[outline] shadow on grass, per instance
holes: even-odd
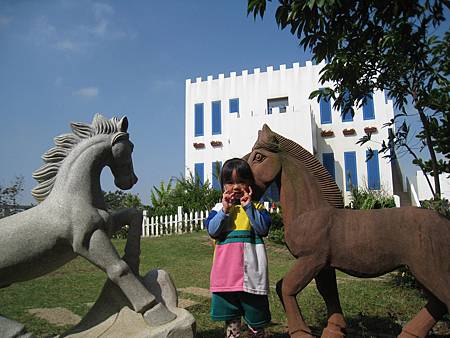
[[[366,337],[393,338],[400,334],[402,330],[402,327],[407,323],[401,321],[394,315],[388,313],[387,317],[373,316],[368,316],[360,313],[358,316],[352,317],[346,317],[347,326],[347,333],[346,337],[350,338],[353,337]],[[426,337],[440,338],[449,337],[449,322],[438,322],[433,329],[433,333]]]
[[[195,337],[198,338],[216,338],[223,337],[225,336],[224,329],[212,329],[208,330],[204,330],[200,332],[197,332]]]

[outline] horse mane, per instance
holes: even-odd
[[[344,203],[341,191],[332,177],[319,160],[308,151],[298,144],[270,130],[270,137],[274,138],[277,144],[269,144],[264,141],[264,146],[269,148],[270,151],[284,151],[304,164],[307,170],[311,172],[317,180],[320,188],[325,200],[335,208],[344,208]]]
[[[40,183],[32,190],[32,196],[39,202],[43,202],[50,193],[53,187],[59,170],[64,160],[75,146],[83,140],[101,134],[115,134],[112,144],[118,137],[127,133],[121,131],[121,120],[115,117],[108,120],[100,114],[95,114],[92,124],[78,123],[70,123],[72,133],[63,134],[54,138],[55,147],[51,148],[47,151],[41,157],[45,163],[38,169],[33,172],[32,177]]]

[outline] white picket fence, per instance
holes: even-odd
[[[209,212],[207,211],[195,211],[188,213],[182,213],[182,207],[179,205],[177,214],[171,215],[148,217],[146,209],[143,212],[142,237],[157,237],[165,235],[188,233],[193,231],[204,230],[205,228],[203,222],[208,216]],[[273,212],[277,211],[270,207],[268,202],[263,203],[268,211]]]
[[[142,228],[142,237],[156,237],[165,235],[186,233],[204,229],[203,221],[208,217],[208,211],[192,212],[183,214],[179,206],[177,215],[170,215],[150,217],[147,216],[147,211],[144,210],[144,214]]]

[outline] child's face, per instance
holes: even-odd
[[[231,195],[233,199],[238,201],[243,197],[245,193],[249,193],[249,186],[247,183],[240,181],[236,174],[235,170],[232,175],[232,177],[230,181],[225,183],[224,185],[224,189],[227,194]]]

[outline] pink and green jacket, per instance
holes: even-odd
[[[205,222],[209,235],[215,239],[215,249],[210,278],[210,292],[226,292],[243,291],[254,294],[264,295],[268,294],[268,268],[266,250],[262,237],[267,236],[271,222],[269,214],[261,203],[251,203],[244,208],[240,205],[233,206],[228,214],[223,213],[222,203],[218,203],[211,211]]]

